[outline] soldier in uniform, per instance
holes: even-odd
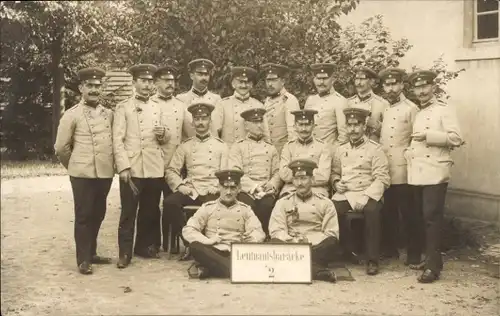
[[[257,78],[257,72],[255,69],[248,67],[233,67],[231,70],[231,83],[234,90],[233,95],[222,99],[216,106],[216,111],[221,111],[222,115],[217,115],[218,117],[222,117],[222,126],[221,139],[230,146],[234,143],[246,137],[246,132],[244,126],[244,121],[240,115],[242,112],[251,108],[262,108],[263,104],[250,96],[250,92]],[[269,130],[266,120],[264,120],[264,131],[265,139],[269,141]]]
[[[214,173],[219,180],[219,190],[221,194],[217,200],[204,203],[188,221],[182,232],[183,236],[190,244],[191,253],[198,265],[198,278],[203,279],[213,276],[226,278],[230,277],[230,256],[231,242],[261,242],[266,238],[259,221],[249,206],[237,200],[237,196],[241,188],[240,179],[243,173],[239,170],[222,170]]]
[[[178,69],[174,60],[167,60],[166,65],[158,69],[155,74],[155,82],[157,89],[157,94],[151,98],[152,102],[158,103],[161,110],[162,116],[161,120],[165,125],[170,138],[169,142],[162,147],[163,153],[164,168],[166,170],[175,151],[181,142],[183,125],[191,125],[191,120],[187,120],[186,107],[184,103],[174,96],[175,87],[178,74]],[[161,237],[163,234],[163,248],[167,252],[169,240],[170,226],[172,220],[170,217],[171,213],[164,210],[161,223],[161,230],[159,226],[155,227],[156,231],[155,243],[158,247],[162,244]],[[163,198],[168,197],[172,192],[165,179],[163,183]],[[171,240],[171,249],[176,248],[175,239]]]
[[[261,68],[264,73],[268,96],[264,103],[264,107],[267,111],[265,115],[269,126],[270,138],[271,144],[272,142],[280,154],[285,143],[296,138],[294,128],[294,118],[290,111],[300,110],[299,102],[296,97],[288,92],[284,86],[285,78],[291,70],[287,67],[282,65],[271,63],[265,63]]]
[[[450,178],[450,170],[453,163],[451,156],[451,150],[462,145],[463,141],[454,108],[436,99],[434,93],[436,88],[434,80],[437,76],[435,72],[423,70],[412,73],[408,79],[419,102],[420,111],[417,113],[413,127],[412,139],[409,147],[405,154],[408,164],[408,184],[413,186],[417,214],[423,217],[423,230],[425,234],[426,260],[422,265],[410,266],[410,268],[420,268],[424,270],[418,281],[422,283],[431,283],[439,278],[443,265],[440,247],[441,236],[440,236],[446,192]]]
[[[113,112],[99,104],[99,97],[101,93],[101,80],[105,75],[105,71],[98,68],[85,68],[78,71],[79,87],[83,97],[80,103],[64,113],[59,124],[56,142],[54,146],[56,154],[61,163],[68,171],[73,192],[75,216],[74,227],[77,266],[81,274],[92,274],[92,264],[110,264],[112,259],[96,255],[98,233],[106,212],[106,202],[114,174],[114,164],[112,142],[112,129]]]
[[[329,181],[331,169],[332,157],[332,152],[328,145],[322,141],[317,139],[313,135],[313,131],[315,127],[315,115],[318,111],[305,109],[291,112],[295,118],[295,123],[294,127],[296,131],[297,138],[293,141],[289,141],[283,148],[281,155],[279,172],[281,180],[285,183],[281,192],[281,196],[294,192],[296,188],[293,182],[293,176],[292,171],[289,167],[289,163],[298,159],[306,159],[314,161],[319,166],[314,171],[314,175],[312,187],[313,192],[329,197]]]
[[[407,236],[415,236],[416,222],[415,213],[411,199],[411,192],[407,182],[407,164],[403,153],[410,144],[413,125],[418,107],[403,95],[405,71],[397,68],[388,68],[378,73],[390,105],[384,110],[380,139],[380,143],[388,159],[391,184],[384,194],[384,206],[382,210],[382,251],[385,256],[399,258],[398,247],[398,236],[399,212],[401,212]],[[418,264],[420,260],[420,252],[417,238],[407,238],[407,263]]]
[[[188,106],[195,103],[203,102],[216,105],[221,98],[219,95],[208,90],[208,86],[214,66],[213,62],[207,59],[194,59],[188,63],[188,68],[191,80],[192,80],[192,88],[188,91],[177,95],[176,97]],[[191,113],[186,112],[186,116],[187,124],[184,124],[183,136],[183,140],[196,136],[196,132],[191,123],[192,119]],[[221,118],[213,115],[220,115],[221,111],[213,111],[212,116],[211,131],[213,136],[217,136],[221,127]]]
[[[345,251],[347,241],[343,235],[347,230],[346,213],[351,211],[364,213],[364,222],[365,248],[367,260],[367,274],[374,275],[378,273],[379,250],[380,244],[380,212],[382,208],[382,196],[390,184],[390,179],[387,159],[384,152],[379,144],[369,139],[365,135],[369,110],[355,108],[344,109],[346,119],[349,141],[339,146],[335,153],[332,166],[332,182],[335,193],[332,198],[339,217],[341,243]]]
[[[115,160],[120,179],[120,191],[121,207],[120,222],[118,231],[119,251],[119,260],[117,266],[121,269],[125,268],[131,263],[136,217],[138,218],[137,232],[134,253],[145,258],[159,258],[155,237],[155,228],[159,224],[161,216],[159,206],[164,178],[163,146],[168,142],[169,136],[162,121],[162,110],[160,104],[149,99],[153,86],[153,76],[157,70],[156,66],[148,64],[140,64],[131,67],[128,71],[132,74],[135,91],[135,96],[118,104],[116,108],[113,126],[113,143]]]
[[[333,78],[334,64],[314,64],[310,66],[313,76],[313,82],[318,92],[319,93],[308,97],[304,105],[304,109],[315,110],[319,113],[316,118],[316,127],[313,134],[315,138],[324,142],[330,146],[335,146],[346,141],[345,130],[345,117],[342,111],[347,107],[347,100],[337,92],[333,88],[334,79]]]
[[[272,242],[303,243],[312,243],[312,258],[313,278],[317,280],[323,280],[336,283],[336,275],[327,268],[329,259],[338,249],[339,229],[336,210],[331,200],[321,194],[317,194],[312,191],[313,181],[313,170],[318,167],[314,161],[306,160],[294,160],[288,166],[293,172],[293,181],[297,191],[278,200],[272,212],[269,227]]]
[[[275,147],[263,139],[263,120],[266,110],[262,108],[256,108],[244,111],[240,115],[245,121],[245,128],[247,132],[247,137],[237,142],[230,148],[228,160],[228,167],[231,169],[237,169],[242,170],[244,174],[241,180],[241,191],[238,195],[238,200],[250,206],[258,217],[267,236],[268,236],[268,227],[270,215],[275,203],[275,199],[279,191],[281,183],[279,172],[279,156]]]
[[[366,134],[369,139],[379,142],[384,112],[389,107],[389,103],[381,97],[372,92],[372,88],[376,83],[377,77],[377,73],[368,67],[360,66],[355,68],[354,73],[355,71],[354,83],[357,94],[348,100],[348,107],[362,108],[371,112],[371,114],[368,120]]]
[[[180,236],[182,228],[185,224],[183,213],[183,207],[187,205],[200,205],[203,203],[217,199],[219,194],[215,172],[224,167],[227,163],[228,148],[226,144],[220,139],[210,133],[211,114],[214,109],[213,105],[206,103],[195,103],[187,107],[193,118],[192,122],[196,131],[196,136],[184,141],[176,150],[166,171],[166,178],[169,186],[174,193],[164,200],[164,212],[170,212],[173,223],[173,233]],[[183,180],[182,173],[182,168],[186,168],[186,176]]]

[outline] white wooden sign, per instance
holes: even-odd
[[[233,243],[231,251],[231,283],[312,283],[312,276],[311,245],[307,244],[279,243]]]

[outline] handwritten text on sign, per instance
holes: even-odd
[[[309,244],[245,243],[233,243],[231,253],[231,282],[236,283],[311,283],[311,248]]]

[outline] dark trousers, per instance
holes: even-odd
[[[182,229],[185,225],[187,223],[187,219],[184,215],[183,207],[189,205],[201,205],[206,202],[216,200],[219,196],[219,194],[208,194],[203,196],[201,195],[194,200],[190,197],[183,194],[179,192],[175,192],[166,198],[163,203],[163,207],[164,217],[167,211],[168,212],[169,220],[171,220],[172,226],[172,235],[175,236],[180,235],[183,242],[186,246],[188,245],[187,241],[182,237]]]
[[[161,229],[158,227],[155,237],[156,244],[159,245],[163,244],[164,251],[168,249],[169,241],[171,244],[173,249],[176,245],[175,238],[169,239],[170,233],[172,229],[171,229],[173,222],[172,218],[172,214],[168,209],[163,208],[161,224]],[[172,191],[166,182],[164,182],[162,191],[163,195],[163,202],[172,194]],[[174,235],[171,236],[174,237]]]
[[[405,244],[408,254],[408,261],[411,263],[418,263],[420,260],[421,248],[419,238],[416,238],[419,230],[418,226],[419,217],[414,206],[413,197],[413,192],[411,188],[408,184],[399,184],[397,185],[392,185],[385,191],[384,198],[384,205],[382,209],[382,245],[384,250],[390,254],[397,250],[401,234],[399,228],[399,214],[401,214],[402,221],[406,237]]]
[[[237,197],[238,200],[250,206],[259,220],[267,237],[270,234],[268,229],[271,213],[275,204],[275,200],[274,195],[267,195],[259,199],[254,199],[248,194],[244,192],[240,192]]]
[[[74,210],[75,214],[74,229],[74,235],[76,247],[76,257],[78,266],[85,261],[90,263],[93,255],[96,255],[97,239],[101,224],[105,217],[107,198],[112,183],[112,179],[82,178],[70,177],[74,201]]]
[[[380,215],[382,207],[382,203],[369,198],[369,199],[362,211],[364,215],[364,240],[366,257],[367,261],[378,262],[379,257],[381,226]],[[339,227],[340,243],[344,251],[349,253],[353,251],[351,247],[352,241],[348,239],[353,237],[351,233],[350,224],[347,219],[347,214],[352,208],[348,201],[333,201],[338,215]]]
[[[435,185],[412,186],[417,216],[419,216],[421,225],[419,226],[425,237],[426,259],[425,268],[438,273],[443,269],[443,263],[440,249],[441,243],[441,232],[444,213],[444,207],[446,194],[448,183],[443,183]],[[422,235],[418,234],[415,238],[421,238]]]
[[[119,252],[120,256],[127,255],[131,258],[134,245],[134,238],[136,219],[137,217],[137,235],[135,239],[135,250],[141,252],[151,246],[155,246],[157,230],[160,224],[160,217],[161,217],[159,205],[161,194],[163,178],[132,178],[133,182],[139,191],[137,196],[133,194],[129,184],[120,180],[120,188],[121,210],[118,234]]]
[[[338,253],[339,244],[338,240],[334,237],[328,237],[322,241],[318,244],[311,247],[312,271],[314,280],[317,274],[317,273],[327,268],[328,264],[332,257],[334,257],[336,253]],[[276,238],[274,238],[269,241],[271,242],[284,243],[286,242]]]
[[[217,277],[226,278],[230,277],[231,264],[230,253],[229,251],[222,251],[210,245],[205,245],[199,242],[194,242],[190,244],[190,252],[196,262],[210,271],[210,275]]]

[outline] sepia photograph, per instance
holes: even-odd
[[[116,0],[110,1],[0,1],[1,315],[415,315],[500,315],[500,0]]]

